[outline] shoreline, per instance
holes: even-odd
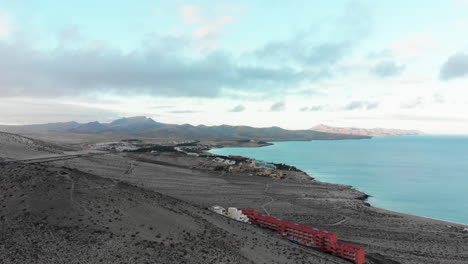
[[[354,190],[355,190],[363,194],[362,197],[355,198],[362,201],[368,206],[388,213],[407,216],[408,217],[415,217],[429,220],[434,221],[438,221],[446,224],[457,225],[461,227],[468,228],[468,223],[464,224],[465,223],[459,223],[447,220],[439,219],[431,217],[424,216],[406,213],[375,206],[371,204],[368,199],[374,196],[359,189],[352,185],[336,183],[332,183],[321,180],[311,176],[311,175],[302,169],[295,166],[295,167],[310,178],[310,179],[318,182],[323,183],[340,186],[347,186]],[[206,151],[211,154],[218,155],[220,154],[209,152],[214,149],[235,148],[252,148],[265,147],[274,145],[274,143],[279,141],[267,141],[268,144],[254,145],[250,145],[248,146],[244,145],[240,145],[236,146],[235,144],[227,146],[217,147],[213,147]],[[267,162],[272,163],[274,162],[268,161],[264,161]],[[293,166],[292,165],[284,163],[289,166]],[[307,142],[305,141],[296,141],[299,142]],[[360,138],[355,140],[361,140]],[[253,157],[247,157],[253,159]],[[278,142],[283,142],[282,140]]]

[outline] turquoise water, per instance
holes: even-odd
[[[274,142],[274,145],[260,148],[230,148],[214,149],[210,152],[223,155],[239,155],[277,163],[284,163],[296,166],[315,178],[321,181],[351,185],[360,190],[372,196],[369,201],[372,205],[390,210],[460,223],[468,224],[468,136],[403,136],[401,137],[378,137],[366,140],[311,141],[307,142]]]

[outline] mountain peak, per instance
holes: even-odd
[[[105,130],[106,128],[106,126],[97,121],[93,121],[95,122],[90,122],[85,124],[79,125],[79,126],[72,129],[71,130],[75,132],[100,132]]]
[[[153,124],[157,124],[157,122],[152,119],[145,116],[136,116],[132,117],[126,117],[115,120],[112,123],[111,121],[111,125],[116,125],[135,124],[142,123]]]
[[[166,125],[157,122],[152,119],[145,116],[136,116],[132,117],[126,117],[115,120],[109,124],[109,129],[113,130],[131,132],[146,130],[157,128],[161,127]]]

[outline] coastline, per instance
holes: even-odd
[[[311,226],[338,233],[343,240],[366,248],[368,263],[413,263],[417,264],[424,263],[444,263],[448,264],[459,263],[466,263],[468,258],[466,254],[468,234],[466,230],[466,224],[404,213],[370,205],[367,201],[368,195],[350,185],[331,183],[311,178],[308,173],[302,171],[301,176],[310,177],[307,181],[299,176],[274,181],[279,188],[285,188],[291,181],[301,183],[293,189],[297,196],[305,196],[297,199],[292,204],[296,210],[288,211],[278,202],[277,208],[272,208],[275,204],[269,203],[270,212],[274,210],[276,216],[301,224],[307,224]],[[303,186],[317,186],[305,193]],[[286,198],[289,202],[292,198]]]
[[[333,185],[350,187],[352,189],[363,194],[355,199],[362,201],[366,205],[382,212],[410,217],[414,217],[419,218],[422,220],[436,221],[441,223],[460,227],[461,228],[468,228],[468,223],[465,224],[442,219],[412,214],[397,211],[375,206],[367,200],[373,196],[359,189],[352,185],[343,184],[337,183],[332,183],[321,180],[311,176],[311,175],[300,168],[296,168],[303,173],[312,180],[319,182]],[[206,151],[211,154],[217,155],[219,154],[209,152],[214,149],[229,148],[254,148],[270,146],[274,145],[275,142],[284,142],[282,141],[269,141],[264,144],[248,144],[250,145],[243,144],[239,144],[231,143],[231,144],[213,147]],[[292,165],[284,163],[285,165],[292,166]],[[264,162],[269,162],[273,164],[273,162],[269,161]],[[252,156],[247,158],[253,158]],[[407,136],[412,136],[411,134]],[[308,142],[307,140],[303,142]]]

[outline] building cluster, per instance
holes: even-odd
[[[123,142],[106,142],[91,144],[86,145],[85,147],[89,149],[95,150],[108,151],[115,151],[119,152],[130,151],[138,150],[140,147],[135,145],[134,143],[127,142],[121,141]]]
[[[227,210],[221,206],[215,205],[208,209],[216,213],[241,222],[247,223],[276,231],[283,237],[298,244],[309,247],[319,248],[321,251],[326,252],[343,259],[351,261],[356,264],[366,264],[366,250],[358,246],[349,243],[345,243],[338,240],[338,234],[324,230],[317,229],[306,225],[300,225],[296,223],[283,220],[271,216],[261,215],[258,211],[249,209],[240,209],[233,207],[228,207]]]
[[[197,145],[198,141],[173,141],[156,144],[145,143],[139,139],[124,139],[120,141],[110,142],[105,142],[90,144],[85,145],[86,148],[94,150],[110,151],[123,152],[149,152],[153,153],[162,152],[172,152],[176,151],[184,153],[188,155],[199,156],[198,153],[202,152],[208,148],[205,146]]]
[[[163,146],[182,147],[194,146],[198,146],[199,141],[191,140],[160,140],[162,141],[158,141],[158,145]]]
[[[241,213],[249,218],[251,224],[270,229],[276,231],[282,236],[303,246],[314,247],[321,249],[321,251],[326,252],[343,259],[351,261],[356,264],[366,264],[366,250],[358,246],[349,243],[345,243],[338,240],[338,234],[324,230],[317,229],[306,225],[301,225],[291,222],[260,214],[257,210],[240,209]]]
[[[252,176],[269,177],[275,179],[281,179],[285,177],[285,173],[282,171],[277,169],[274,164],[264,162],[239,156],[230,156],[226,157],[222,156],[217,156],[204,163],[202,167],[209,168],[219,171],[225,171],[231,173],[245,173]]]
[[[187,155],[194,156],[198,157],[200,154],[209,149],[208,147],[201,145],[198,145],[194,146],[177,146],[173,148],[178,152],[183,153]]]

